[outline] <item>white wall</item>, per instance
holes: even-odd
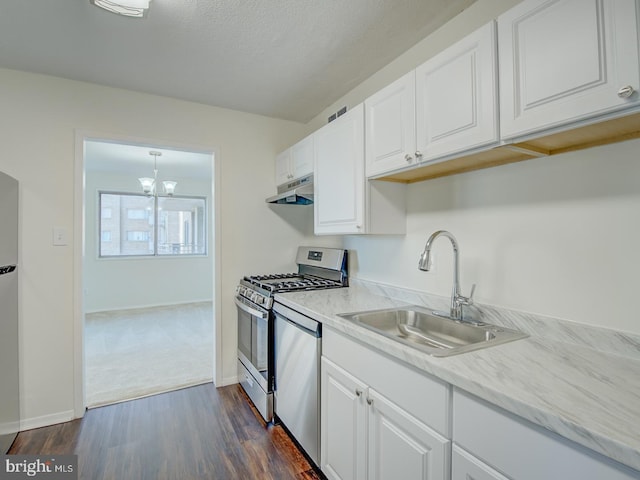
[[[52,226],[63,226],[71,234],[74,230],[74,177],[75,133],[76,129],[144,139],[161,145],[179,144],[218,148],[220,167],[220,247],[223,253],[220,264],[223,375],[226,381],[234,380],[236,365],[236,314],[233,298],[235,286],[242,275],[256,271],[291,270],[297,244],[312,243],[312,215],[306,208],[292,207],[276,209],[265,204],[263,199],[274,193],[274,156],[302,134],[304,127],[299,124],[166,98],[45,76],[0,69],[0,170],[20,180],[20,248],[21,389],[23,425],[33,427],[67,419],[75,409],[74,400],[74,246],[82,239],[72,238],[68,246],[52,247]]]
[[[213,265],[212,222],[208,222],[208,240],[209,250],[207,256],[108,258],[98,258],[98,191],[129,192],[140,193],[136,189],[139,185],[135,176],[100,172],[86,172],[85,207],[86,224],[85,222],[84,290],[85,312],[91,312],[205,301],[213,301]],[[211,201],[212,179],[171,178],[179,183],[181,194],[207,197],[207,209],[213,208]]]
[[[461,274],[464,293],[468,293],[472,283],[477,283],[477,301],[640,334],[640,325],[629,303],[637,291],[637,267],[640,263],[640,229],[638,213],[640,209],[640,163],[638,159],[640,140],[608,146],[412,184],[408,186],[407,235],[401,237],[351,236],[345,238],[345,246],[353,251],[352,276],[448,296],[451,288],[451,248],[446,239],[439,239],[435,247],[436,273],[418,272],[417,261],[428,236],[435,230],[448,228],[457,238],[461,247]],[[328,114],[343,105],[353,106],[516,4],[518,0],[480,0],[330,106],[306,126],[309,132],[325,124]]]
[[[638,159],[640,139],[623,143],[416,183],[408,186],[407,236],[398,237],[347,237],[344,245],[355,253],[353,275],[364,279],[449,296],[452,283],[452,248],[447,238],[438,239],[434,245],[435,273],[418,271],[417,262],[429,235],[439,229],[450,230],[459,241],[461,254],[461,277],[463,293],[468,294],[472,284],[477,283],[476,298],[479,302],[640,334],[640,325],[629,301],[637,295],[640,258],[640,163]]]

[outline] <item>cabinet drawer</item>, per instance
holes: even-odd
[[[458,446],[454,444],[452,451],[452,480],[510,480],[486,465]]]
[[[556,479],[560,480],[631,480],[640,478],[640,473],[630,469],[571,441],[474,397],[458,389],[454,389],[453,398],[453,441],[467,450],[484,462],[511,478],[522,480]]]
[[[447,383],[430,376],[343,335],[329,328],[323,330],[323,355],[398,405],[403,409],[444,436],[450,438],[449,416],[450,412],[450,388]]]

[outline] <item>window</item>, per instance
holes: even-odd
[[[207,254],[206,199],[202,197],[151,197],[141,194],[127,194],[99,192],[100,222],[100,237],[99,253],[101,257],[179,255],[203,255]]]
[[[148,241],[150,237],[149,232],[145,231],[128,231],[127,234],[127,241],[131,242],[135,242]]]
[[[144,209],[127,209],[127,218],[130,219],[141,219],[146,220],[149,216],[150,212]]]
[[[192,254],[206,254],[205,203],[205,198],[167,197],[158,197],[158,255]]]

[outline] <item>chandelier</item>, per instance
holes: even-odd
[[[138,178],[143,190],[146,195],[153,196],[157,195],[156,187],[157,183],[157,175],[158,171],[157,166],[157,158],[162,155],[162,152],[151,150],[148,154],[154,157],[154,174],[153,178],[145,177]],[[174,195],[175,188],[178,182],[166,180],[162,182],[164,193],[170,196]]]
[[[150,0],[90,0],[90,3],[96,6],[117,14],[130,17],[144,17],[149,6]]]

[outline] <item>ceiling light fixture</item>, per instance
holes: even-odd
[[[162,155],[162,152],[151,150],[148,154],[154,157],[154,178],[146,177],[137,178],[139,181],[145,194],[151,196],[157,196],[156,186],[157,182],[157,175],[158,171],[157,166],[157,158]],[[174,194],[177,182],[168,180],[162,182],[165,194],[171,196]]]
[[[124,16],[141,18],[145,16],[146,12],[149,7],[150,0],[90,0],[90,3],[96,6],[104,9],[110,12]]]

